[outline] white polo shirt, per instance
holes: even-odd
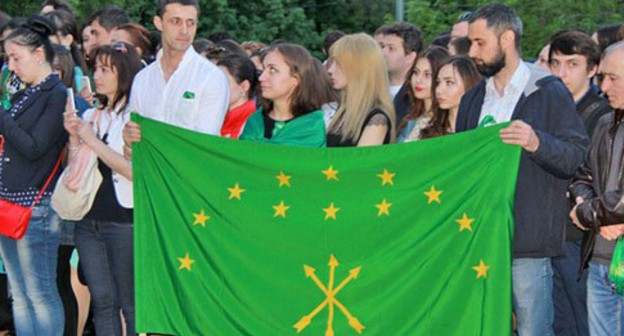
[[[158,54],[156,60],[136,75],[132,88],[128,110],[159,121],[207,134],[219,135],[229,103],[229,86],[227,77],[219,68],[196,52],[193,48],[189,46],[178,67],[166,83],[161,63],[162,49]]]

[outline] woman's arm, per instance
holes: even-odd
[[[383,144],[387,134],[388,130],[389,124],[388,120],[386,116],[380,113],[381,114],[377,114],[370,119],[364,128],[357,144],[358,147],[379,145]]]
[[[129,161],[126,160],[123,156],[112,149],[97,137],[94,132],[90,123],[81,120],[81,124],[78,128],[78,134],[80,138],[90,149],[94,151],[97,156],[109,167],[115,172],[120,174],[129,180],[132,180],[132,167]]]

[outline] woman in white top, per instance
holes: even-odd
[[[76,116],[75,111],[65,111],[65,127],[70,135],[69,153],[70,166],[78,147],[87,146],[98,156],[98,168],[103,178],[92,207],[83,220],[77,223],[75,230],[75,241],[81,260],[85,277],[91,293],[95,327],[98,335],[122,335],[120,316],[120,309],[124,317],[127,335],[135,335],[134,283],[133,270],[133,228],[132,171],[131,164],[123,156],[122,129],[129,120],[129,112],[126,108],[128,102],[133,79],[142,67],[141,59],[133,47],[124,43],[98,47],[92,54],[95,89],[101,103],[99,108],[87,110],[81,119]]]

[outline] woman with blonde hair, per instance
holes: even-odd
[[[380,48],[372,37],[362,33],[344,36],[333,45],[330,51],[333,62],[328,70],[330,74],[334,88],[340,91],[340,105],[328,127],[327,146],[366,146],[387,144],[395,141],[395,114],[393,105],[389,92],[389,84],[386,65]]]

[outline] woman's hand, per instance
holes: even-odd
[[[99,140],[95,133],[93,129],[93,124],[90,122],[82,120],[80,120],[80,122],[78,126],[77,127],[77,134],[83,142],[90,146],[91,147],[95,142]]]
[[[82,120],[77,116],[77,112],[74,110],[72,110],[69,101],[66,104],[65,112],[63,113],[64,121],[64,126],[67,132],[72,136],[76,136],[77,134],[79,124]]]

